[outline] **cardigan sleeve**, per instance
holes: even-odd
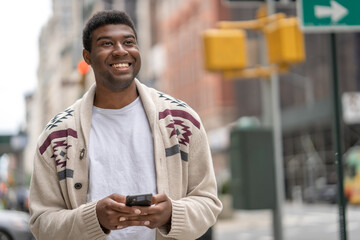
[[[165,235],[161,228],[160,231],[163,236],[178,239],[195,239],[203,235],[211,226],[215,224],[218,215],[222,209],[222,204],[217,196],[217,185],[209,146],[206,133],[203,127],[196,133],[192,136],[191,145],[190,144],[188,163],[188,178],[187,195],[179,200],[172,200],[172,211],[171,228],[170,232]]]
[[[34,168],[31,180],[30,189],[30,199],[29,203],[30,211],[30,228],[37,240],[45,240],[49,239],[53,240],[74,239],[88,239],[97,240],[104,239],[106,235],[102,230],[96,216],[96,202],[84,204],[74,209],[69,208],[62,193],[60,183],[56,172],[54,168],[48,164],[41,154],[37,151],[34,161]]]

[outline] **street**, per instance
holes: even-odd
[[[339,240],[340,236],[339,232],[338,209],[337,205],[323,204],[286,204],[283,209],[283,240]],[[274,240],[272,232],[272,212],[268,210],[255,210],[251,211],[245,210],[236,210],[232,219],[220,219],[214,227],[214,240]],[[347,219],[347,240],[355,240],[359,239],[360,233],[360,206],[348,206],[346,215]]]

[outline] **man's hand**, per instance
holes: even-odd
[[[133,208],[125,206],[126,197],[122,195],[118,194],[113,194],[100,200],[99,200],[96,206],[96,212],[98,220],[101,226],[107,230],[114,230],[119,228],[119,224],[120,220],[126,219],[132,217],[134,217],[140,214],[140,210]]]
[[[152,205],[148,207],[143,207],[137,206],[129,207],[125,205],[126,197],[122,195],[117,194],[113,194],[97,202],[96,211],[98,219],[102,227],[110,230],[121,229],[125,228],[129,226],[146,226],[150,228],[157,228],[166,225],[170,225],[171,222],[172,208],[171,200],[167,196],[166,194],[158,194],[153,196],[152,201]]]
[[[135,217],[135,219],[142,221],[144,225],[150,228],[157,228],[166,225],[171,225],[172,207],[171,200],[168,198],[166,194],[158,194],[152,197],[152,206],[148,207],[138,208],[142,211],[140,215]]]

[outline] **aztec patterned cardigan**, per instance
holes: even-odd
[[[217,187],[206,133],[196,112],[183,102],[146,86],[135,79],[136,85],[153,133],[157,188],[158,193],[166,193],[172,201],[172,216],[170,233],[163,229],[157,229],[157,239],[195,239],[200,236],[215,223],[218,215],[223,207],[217,196]],[[65,111],[55,116],[48,124],[39,138],[34,161],[34,168],[30,188],[30,211],[31,217],[30,226],[32,231],[38,240],[49,239],[53,240],[76,239],[104,239],[107,235],[103,232],[97,219],[95,207],[97,202],[86,203],[88,187],[88,150],[93,101],[96,87],[95,83],[85,95]]]

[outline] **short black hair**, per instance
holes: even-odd
[[[122,11],[114,10],[106,10],[98,12],[91,17],[86,24],[83,30],[83,34],[82,38],[83,44],[84,49],[85,49],[90,52],[91,50],[91,40],[93,31],[98,28],[105,25],[114,24],[124,24],[128,26],[133,30],[135,34],[135,38],[137,38],[137,35],[134,24],[132,20],[129,15]]]

